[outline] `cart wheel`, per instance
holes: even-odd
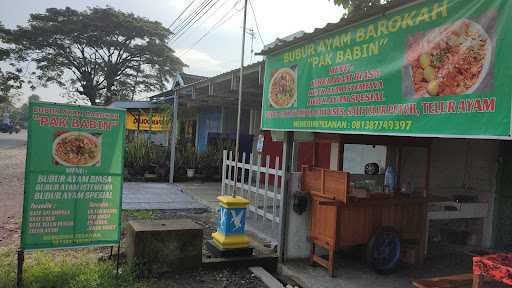
[[[401,246],[399,233],[394,228],[388,227],[382,227],[374,234],[368,243],[366,252],[367,262],[378,274],[391,274],[396,268],[400,259],[400,246]]]

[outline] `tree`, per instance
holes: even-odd
[[[11,103],[14,97],[13,93],[22,88],[23,81],[20,75],[21,71],[20,69],[14,69],[14,71],[5,71],[0,65],[0,103]],[[3,44],[4,42],[5,44],[7,36],[9,33],[0,22],[0,41],[2,44],[0,47],[0,63],[4,63],[12,57],[11,53],[11,49]]]
[[[90,8],[84,11],[78,11],[68,7],[64,9],[48,8],[43,14],[31,14],[28,26],[18,26],[12,34],[11,40],[17,47],[24,60],[36,63],[38,72],[36,76],[43,86],[49,83],[54,83],[87,98],[92,105],[110,104],[113,100],[126,98],[127,90],[131,93],[156,91],[165,89],[165,83],[185,66],[167,44],[171,31],[158,22],[110,8]]]
[[[40,101],[40,96],[36,94],[31,94],[28,98],[28,102],[35,102]]]
[[[26,122],[28,119],[29,110],[28,107],[30,102],[35,102],[40,101],[40,96],[36,94],[32,94],[28,97],[28,101],[24,103],[18,108],[13,108],[11,112],[11,116],[14,122]]]
[[[336,5],[341,6],[347,11],[344,17],[349,18],[358,18],[369,14],[374,12],[380,8],[399,2],[405,3],[408,2],[412,2],[415,0],[333,0]]]

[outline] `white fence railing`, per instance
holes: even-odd
[[[283,175],[282,163],[280,158],[276,157],[272,163],[274,167],[270,167],[271,163],[269,156],[264,157],[264,163],[260,154],[256,155],[243,153],[239,163],[237,164],[238,169],[236,185],[234,179],[235,164],[233,152],[224,150],[223,155],[222,182],[221,195],[231,195],[236,188],[236,194],[249,200],[250,202],[247,212],[247,217],[264,227],[266,225],[270,224],[270,229],[274,230],[278,228],[280,221],[280,213],[284,184],[285,178]],[[260,231],[263,233],[273,231]]]

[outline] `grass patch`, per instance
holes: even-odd
[[[116,270],[115,263],[98,261],[98,257],[96,253],[91,253],[90,250],[65,250],[61,251],[49,251],[27,252],[25,255],[25,261],[23,279],[25,288],[93,288],[100,287],[105,288],[116,287],[148,287],[142,283],[137,284],[132,274],[126,266],[122,266],[120,275],[116,277]],[[15,287],[16,275],[16,251],[11,248],[0,248],[0,288],[8,288]]]
[[[153,211],[151,210],[125,210],[124,213],[126,213],[129,218],[134,218],[142,220],[149,220],[153,219]]]

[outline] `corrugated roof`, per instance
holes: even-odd
[[[384,15],[392,10],[394,10],[416,3],[426,1],[424,0],[396,0],[392,2],[381,6],[369,12],[363,17],[342,18],[339,22],[333,23],[328,23],[323,27],[314,29],[314,31],[307,33],[300,31],[298,32],[283,38],[278,38],[272,43],[265,45],[264,49],[256,54],[261,55],[269,55],[294,45],[310,40],[315,39],[323,35],[334,31],[343,29],[369,20],[376,17]]]
[[[172,97],[174,94],[174,90],[183,88],[190,85],[194,84],[198,84],[202,82],[209,81],[214,81],[227,75],[239,71],[239,68],[237,68],[211,77],[197,76],[204,78],[197,81],[192,82],[176,88],[177,89],[171,89],[167,91],[151,96],[150,95],[150,99],[156,100],[161,98],[165,98]],[[259,65],[264,64],[264,60],[261,61],[257,62],[256,62],[246,66],[244,66],[244,71],[247,69],[251,69],[258,66]],[[180,77],[184,77],[182,76],[186,73],[180,73]],[[192,74],[188,74],[186,75],[190,75]],[[183,78],[182,80],[185,82]],[[198,79],[200,78],[195,78]]]
[[[108,106],[111,107],[115,108],[132,109],[144,109],[157,108],[160,106],[156,104],[149,101],[115,101]]]
[[[199,82],[210,80],[214,81],[225,76],[229,74],[235,73],[235,72],[239,73],[240,69],[241,68],[237,68],[230,70],[214,76],[198,81]],[[266,62],[263,60],[247,65],[248,66],[244,66],[244,71],[249,70],[260,65],[260,64],[264,64]]]
[[[190,74],[184,73],[180,73],[180,77],[181,77],[183,81],[183,85],[187,85],[200,81],[208,79],[208,77],[197,75]]]

